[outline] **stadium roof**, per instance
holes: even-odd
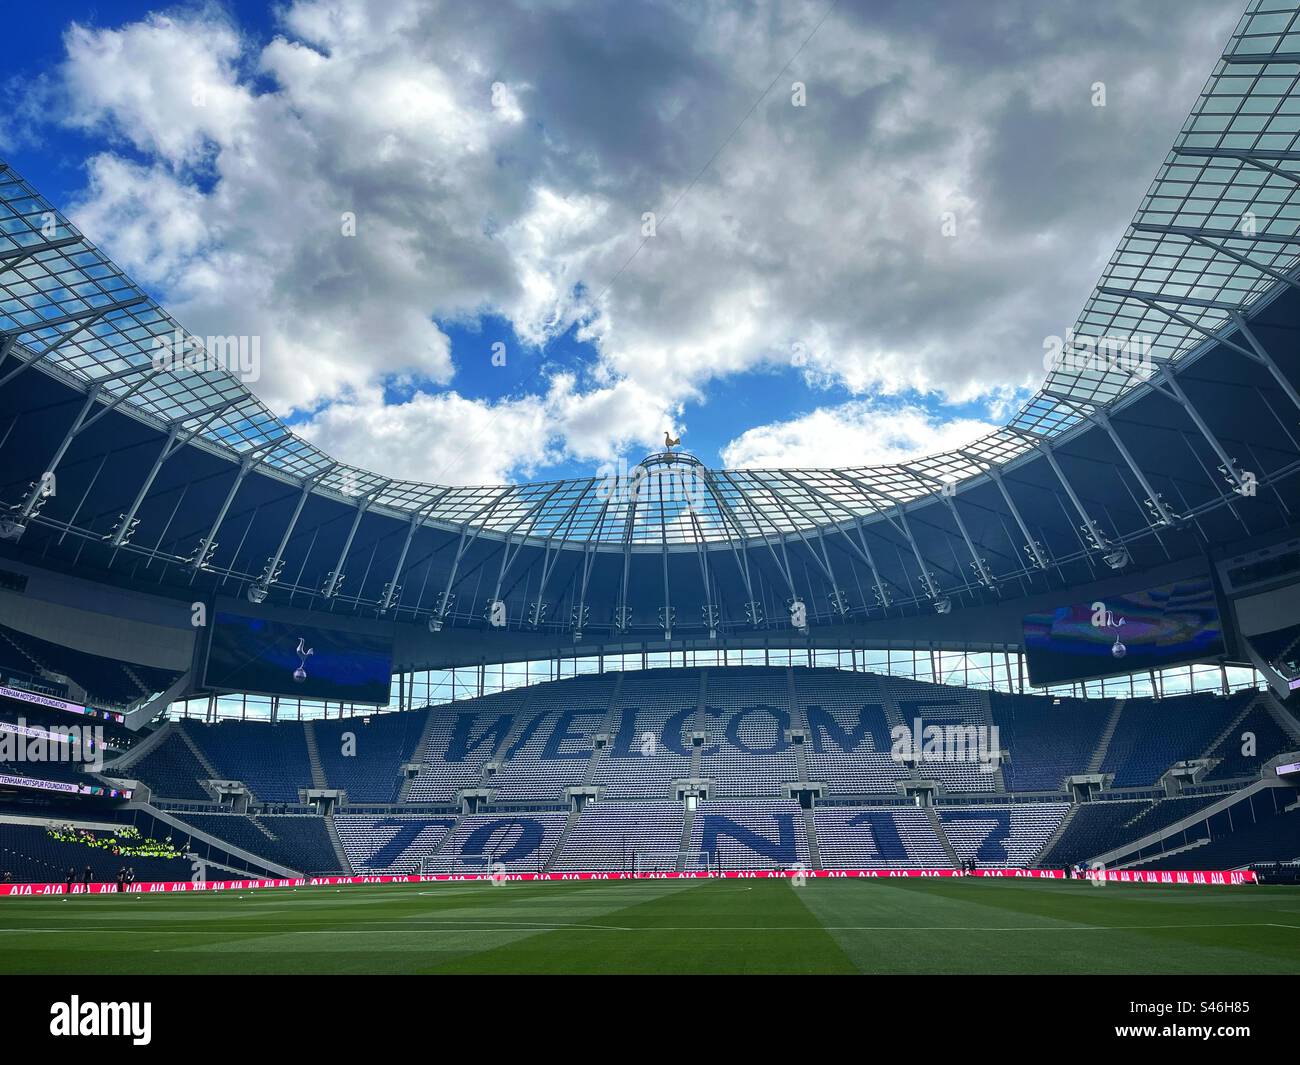
[[[453,593],[473,568],[476,599],[492,589],[480,553],[489,542],[501,568],[491,598],[523,582],[520,617],[541,625],[543,594],[564,555],[570,610],[587,609],[597,553],[698,555],[702,626],[725,598],[717,568],[732,559],[735,602],[754,603],[765,580],[779,601],[813,594],[836,615],[1027,587],[1035,574],[1051,570],[1064,583],[1071,562],[1128,562],[1140,541],[1154,541],[1152,563],[1204,548],[1243,524],[1246,534],[1294,520],[1280,486],[1297,468],[1291,343],[1280,350],[1267,329],[1293,329],[1300,228],[1300,25],[1296,10],[1259,1],[1245,14],[1037,395],[1002,428],[958,450],[902,463],[842,469],[708,470],[690,456],[650,456],[625,483],[593,478],[497,486],[443,486],[396,479],[341,463],[295,433],[226,368],[227,351],[204,350],[207,369],[158,357],[183,327],[12,169],[0,163],[0,384],[13,410],[56,401],[23,381],[38,378],[85,396],[73,423],[49,430],[48,448],[34,436],[7,441],[15,479],[2,485],[14,539],[34,524],[108,544],[112,552],[145,550],[131,541],[138,523],[155,521],[160,467],[182,451],[192,479],[216,457],[235,479],[211,500],[185,502],[187,545],[171,517],[147,554],[189,571],[221,572],[265,594],[275,588],[334,598],[363,520],[386,519],[361,588],[351,589],[356,609],[396,607],[416,531],[436,533],[413,612],[451,618]],[[63,492],[56,504],[41,491],[40,476],[113,449],[110,427],[126,416],[164,441],[158,456],[96,472],[80,504]],[[290,504],[277,510],[257,504],[233,556],[217,554],[217,537],[246,478],[291,483]],[[281,573],[310,530],[340,525],[339,513],[356,517],[323,586],[309,580],[308,552],[296,580]],[[1213,352],[1222,355],[1234,388],[1253,389],[1269,412],[1241,418],[1219,391],[1189,382],[1188,367]],[[633,613],[631,561],[606,581],[615,627]],[[1268,489],[1270,516],[1245,523],[1238,509],[1257,484]],[[670,633],[673,604],[665,560],[659,626]],[[307,524],[307,499],[329,503],[331,517]],[[1172,437],[1181,437],[1198,461],[1170,453]],[[268,559],[263,574],[244,563],[257,553]],[[1210,525],[1214,512],[1227,512],[1227,531]]]

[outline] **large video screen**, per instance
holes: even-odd
[[[1031,685],[1046,686],[1144,670],[1165,668],[1182,663],[1210,660],[1224,653],[1223,625],[1210,578],[1197,578],[1086,603],[1059,607],[1052,611],[1027,615],[1023,620],[1025,649]]]
[[[234,691],[379,705],[387,704],[390,699],[392,644],[388,637],[283,621],[218,610],[214,614],[204,676],[204,687],[218,691]]]

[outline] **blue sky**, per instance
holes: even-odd
[[[39,4],[14,4],[5,11],[6,34],[10,45],[6,50],[5,103],[36,97],[28,88],[35,82],[55,80],[57,67],[65,60],[64,35],[73,22],[91,26],[116,27],[143,19],[166,6],[149,0],[111,0],[94,4],[79,0],[49,0]],[[40,124],[39,139],[19,141],[6,147],[7,159],[55,205],[67,203],[85,187],[84,164],[89,155],[105,147],[105,138],[99,134],[89,134],[53,121]],[[248,33],[266,38],[272,33],[271,5],[257,0],[236,0],[224,6]]]
[[[166,6],[134,0],[97,4],[55,0],[6,12],[13,41],[0,110],[0,153],[195,332],[262,336],[265,368],[254,390],[297,429],[340,457],[392,475],[461,482],[595,474],[604,463],[641,458],[671,429],[710,465],[867,465],[959,445],[1000,421],[1038,385],[1044,338],[1068,330],[1197,91],[1236,15],[1209,0],[1040,4],[841,3],[824,22],[824,2],[703,5],[512,3],[485,9],[420,0],[298,0]],[[1107,84],[1108,106],[1093,106],[1091,87]],[[355,236],[340,233],[345,212],[356,218]],[[505,344],[505,366],[490,359],[496,341]]]

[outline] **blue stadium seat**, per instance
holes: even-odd
[[[209,801],[213,798],[199,782],[209,778],[208,773],[197,759],[183,737],[173,730],[155,747],[148,751],[128,767],[119,770],[107,766],[104,775],[139,780],[148,786],[153,794],[162,798]]]
[[[263,802],[299,802],[299,789],[312,787],[311,767],[302,722],[261,723],[223,722],[210,726],[183,720],[176,723],[196,744],[218,773],[218,777],[241,781]],[[389,772],[396,774],[398,766],[389,764]]]
[[[404,713],[375,714],[368,717],[313,722],[316,744],[328,787],[346,790],[349,802],[374,803],[391,803],[398,799],[401,788],[400,766],[414,759],[430,711],[411,711]]]
[[[1225,698],[1208,694],[1195,694],[1163,699],[1135,699],[1126,701],[1102,765],[1102,773],[1114,773],[1113,788],[1153,785],[1176,763],[1203,756],[1219,734],[1257,693],[1245,690]]]

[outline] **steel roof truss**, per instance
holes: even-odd
[[[1254,361],[1264,366],[1296,408],[1300,411],[1300,394],[1280,369],[1251,329],[1244,316],[1237,310],[1230,314],[1240,333],[1247,341],[1253,351],[1253,355],[1247,353]]]
[[[385,481],[380,487],[359,501],[350,528],[335,565],[328,575],[326,583],[322,589],[322,597],[327,600],[333,598],[344,578],[343,568],[362,519],[373,503],[390,485],[392,481]]]

